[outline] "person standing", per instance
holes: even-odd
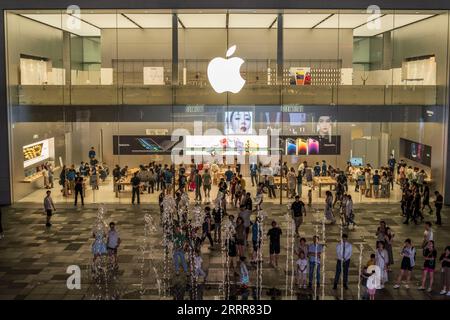
[[[378,170],[375,170],[375,172],[373,176],[372,177],[373,187],[374,193],[374,197],[377,198],[379,197],[380,182],[381,178],[378,172]]]
[[[288,188],[287,193],[288,198],[292,198],[295,197],[296,192],[296,178],[295,171],[293,167],[291,167],[289,171],[288,173],[287,171],[287,176]]]
[[[202,184],[202,176],[199,171],[200,170],[195,170],[194,178],[195,184],[195,201],[197,201],[201,202],[202,200],[201,190]]]
[[[205,171],[202,178],[203,180],[203,187],[205,195],[205,200],[208,205],[210,202],[210,194],[212,182],[212,179],[208,169],[205,169]]]
[[[68,193],[67,190],[67,170],[65,165],[64,164],[60,173],[59,182],[60,186],[61,184],[62,189],[61,191],[64,197],[66,197]]]
[[[50,189],[49,182],[49,176],[48,171],[46,165],[43,165],[42,168],[42,175],[44,179],[44,188],[46,189]]]
[[[185,258],[185,254],[184,249],[186,245],[187,241],[185,235],[181,232],[181,228],[177,225],[175,228],[175,231],[173,237],[173,256],[175,271],[175,273],[178,277],[179,273],[179,265],[181,261],[181,264],[184,272],[187,276],[188,271],[187,264]]]
[[[261,247],[262,235],[261,218],[257,216],[256,217],[254,222],[252,225],[252,237],[253,251],[251,263],[254,264],[258,263],[260,252]]]
[[[115,223],[111,221],[109,225],[110,229],[107,236],[107,248],[110,259],[110,261],[114,268],[117,269],[118,267],[118,260],[117,258],[118,248],[121,242],[121,240],[118,233],[115,228]]]
[[[437,191],[435,191],[435,195],[436,199],[435,201],[436,217],[436,221],[435,223],[440,226],[441,224],[442,226],[441,217],[441,212],[443,205],[443,196]]]
[[[245,230],[245,245],[248,245],[248,234],[249,236],[251,222],[250,217],[252,212],[250,211],[252,210],[246,210],[245,205],[241,204],[240,207],[239,217],[242,218],[244,224]]]
[[[211,216],[209,212],[210,208],[206,206],[205,211],[207,212],[204,219],[202,226],[202,235],[201,242],[202,244],[207,237],[209,241],[212,249],[214,245],[214,243],[211,234]]]
[[[256,163],[252,163],[251,165],[250,163],[250,172],[252,185],[253,187],[258,184],[257,174],[258,170],[257,164]]]
[[[140,187],[141,181],[136,172],[132,178],[131,177],[132,193],[132,204],[136,203],[135,202],[135,198],[137,198],[137,204],[140,204]]]
[[[295,201],[292,203],[291,208],[291,212],[295,225],[295,234],[299,235],[298,234],[298,230],[300,226],[303,222],[303,219],[306,214],[305,204],[301,201],[299,195],[295,196]]]
[[[56,209],[53,201],[51,197],[51,192],[49,189],[46,193],[46,197],[44,199],[44,207],[46,214],[46,227],[50,227],[52,226],[51,221],[51,219],[53,211],[56,211]]]
[[[308,245],[309,270],[309,283],[308,287],[312,290],[312,284],[314,276],[314,272],[316,276],[316,278],[317,287],[320,287],[320,274],[321,256],[323,249],[323,245],[318,243],[319,238],[316,234],[313,238],[313,243]]]
[[[426,279],[428,273],[430,278],[429,282],[429,286],[427,290],[430,293],[432,290],[434,278],[434,273],[436,264],[437,252],[434,245],[434,241],[430,240],[425,248],[423,252],[424,262],[424,266],[422,276],[422,281],[421,286],[417,289],[420,290],[425,290]]]
[[[424,211],[425,207],[428,207],[429,211],[429,215],[430,214],[434,213],[430,205],[430,190],[428,185],[427,182],[424,182],[423,186],[424,185],[422,197],[423,198],[422,203],[422,211]]]
[[[91,160],[95,159],[96,155],[96,152],[94,148],[95,147],[91,147],[91,148],[88,153],[88,156],[90,160]]]
[[[305,253],[302,250],[298,255],[298,260],[296,261],[297,271],[297,284],[299,288],[303,288],[306,289],[307,266],[308,264]]]
[[[168,195],[172,191],[173,175],[172,171],[165,165],[166,167],[163,172],[163,185],[162,187],[166,192]]]
[[[218,203],[214,209],[213,209],[212,213],[214,221],[214,242],[219,243],[221,243],[221,226],[224,214],[224,212],[220,205]]]
[[[278,266],[278,256],[280,253],[280,240],[282,234],[282,230],[277,226],[277,222],[274,220],[271,224],[272,228],[268,231],[267,236],[268,236],[270,241],[269,245],[270,261],[270,265],[273,267],[277,268]]]
[[[75,195],[74,206],[77,206],[78,199],[78,195],[80,195],[81,199],[81,203],[83,207],[84,205],[84,201],[83,186],[83,182],[84,178],[79,174],[78,174],[76,179],[75,180],[75,188],[74,186],[75,191]]]
[[[409,238],[405,240],[401,253],[402,258],[400,274],[398,276],[396,283],[393,288],[396,289],[400,288],[400,283],[404,275],[406,274],[406,281],[405,288],[409,290],[409,282],[411,278],[411,274],[414,266],[415,266],[415,259],[416,251],[412,244],[411,239]]]
[[[441,295],[447,294],[445,295],[450,296],[450,246],[446,246],[445,250],[440,257],[441,266],[442,282],[442,289],[440,292]]]
[[[414,197],[409,189],[406,189],[404,197],[404,208],[406,215],[406,221],[402,223],[407,224],[409,224],[409,220],[412,219],[417,225],[417,222],[413,214],[413,209]]]
[[[233,171],[232,171],[230,166],[228,166],[228,168],[225,172],[224,174],[226,179],[227,180],[225,180],[228,187],[229,189],[231,186],[231,182],[234,175]]]
[[[333,224],[337,221],[336,220],[333,213],[333,196],[331,192],[332,191],[326,191],[325,210],[324,214],[326,220],[331,220]]]
[[[385,248],[385,242],[381,241],[377,241],[377,247],[375,260],[377,265],[380,269],[381,280],[380,278],[381,286],[381,288],[384,288],[384,284],[388,281],[388,274],[387,272],[389,264],[389,255],[386,249]]]
[[[237,253],[239,257],[245,256],[244,255],[244,249],[246,236],[246,232],[243,218],[239,216],[236,220],[236,226],[235,230],[236,234],[235,233],[236,239]]]
[[[348,289],[348,275],[350,263],[350,259],[352,254],[352,245],[348,241],[348,237],[345,233],[342,236],[342,241],[337,244],[336,249],[337,257],[336,270],[333,289],[336,290],[340,277],[341,271],[343,268],[343,285],[345,289]]]
[[[303,178],[302,171],[299,170],[296,178],[297,184],[297,193],[299,197],[302,197],[302,182]]]
[[[427,246],[429,241],[434,241],[434,233],[432,229],[432,223],[428,221],[425,224],[425,231],[424,231],[422,247],[424,250]]]
[[[268,178],[268,187],[269,197],[272,198],[276,198],[275,187],[274,177],[273,175],[269,175]]]
[[[321,171],[322,176],[326,176],[327,172],[327,165],[325,160],[322,160],[322,166],[321,164],[322,173]]]

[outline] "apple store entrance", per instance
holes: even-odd
[[[442,190],[445,176],[445,120],[448,60],[449,11],[425,11],[385,10],[379,18],[360,10],[253,10],[249,11],[219,10],[81,10],[78,19],[64,10],[8,10],[5,15],[8,95],[8,107],[11,115],[10,138],[12,201],[18,203],[41,203],[47,189],[51,189],[54,202],[72,204],[79,189],[85,203],[131,203],[135,174],[139,179],[139,203],[158,203],[162,188],[172,193],[182,190],[205,203],[211,183],[210,199],[214,199],[225,180],[230,198],[237,206],[247,191],[253,200],[261,191],[265,202],[287,204],[298,194],[305,203],[324,203],[327,191],[350,195],[355,203],[398,203],[402,198],[401,184],[408,180],[417,183],[421,189]],[[381,20],[374,30],[372,18]]]

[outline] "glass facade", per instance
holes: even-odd
[[[273,162],[267,165],[273,168],[278,160],[296,169],[305,160],[312,166],[325,160],[331,166],[345,170],[349,161],[382,170],[392,154],[398,162],[403,158],[410,167],[425,171],[433,190],[443,190],[445,175],[445,117],[448,106],[448,77],[449,11],[383,11],[379,15],[359,10],[180,10],[175,13],[170,10],[10,10],[5,15],[7,59],[8,106],[11,120],[10,144],[13,202],[41,202],[44,184],[42,165],[48,162],[53,164],[57,201],[73,202],[73,196],[59,194],[59,177],[62,166],[79,168],[81,162],[89,160],[89,151],[94,147],[98,163],[110,171],[104,182],[93,188],[87,178],[85,202],[90,203],[108,202],[129,203],[130,197],[127,188],[117,193],[111,180],[114,166],[134,168],[151,162],[170,163],[174,160],[170,150],[181,150],[183,162],[188,165],[192,156],[198,164],[206,160],[188,144],[198,144],[206,150],[213,137],[200,143],[198,136],[244,135],[259,142],[256,136],[265,137]],[[245,82],[240,92],[216,92],[222,79],[208,79],[208,66],[213,59],[225,56],[234,45],[237,49],[227,59],[242,58],[240,73]],[[270,161],[261,153],[260,159],[246,155],[239,157],[244,175],[250,185],[249,163]],[[402,195],[396,183],[393,192],[377,201],[398,202]],[[155,194],[142,197],[142,202],[157,202]],[[357,192],[354,201],[374,201]],[[181,143],[170,143],[173,136],[181,138]],[[226,160],[227,164],[236,162],[232,154]],[[277,199],[272,201],[283,201],[278,190]],[[283,178],[280,183],[285,186],[288,182]],[[304,194],[310,189],[305,183]],[[314,199],[320,195],[314,189]]]

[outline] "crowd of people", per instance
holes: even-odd
[[[210,252],[220,250],[226,252],[227,269],[232,276],[239,277],[239,284],[244,288],[250,286],[250,271],[260,268],[266,254],[262,253],[263,242],[268,241],[268,264],[278,270],[283,232],[276,220],[271,220],[269,229],[264,231],[264,222],[269,217],[262,210],[264,195],[274,196],[267,174],[254,176],[253,172],[260,170],[257,165],[251,164],[252,184],[256,186],[255,196],[246,190],[247,183],[238,166],[228,166],[222,178],[215,174],[210,166],[198,165],[192,161],[188,175],[183,164],[178,167],[151,163],[147,166],[141,166],[131,180],[134,195],[139,203],[139,193],[160,191],[159,199],[162,226],[168,223],[163,216],[165,199],[175,193],[176,210],[170,214],[169,238],[173,246],[173,264],[176,276],[182,270],[186,275],[207,280],[208,272],[204,266],[202,246],[208,241]],[[294,228],[294,249],[297,285],[303,289],[319,288],[321,284],[321,265],[326,243],[321,243],[318,235],[312,235],[309,244],[304,236],[300,236],[300,230],[308,211],[298,184],[303,184],[302,178],[309,175],[309,165],[304,161],[297,172],[283,164],[279,170],[284,170],[289,182],[287,192],[294,200],[289,206]],[[417,252],[410,238],[406,239],[399,256],[400,262],[398,277],[391,276],[396,255],[394,248],[395,235],[385,221],[381,221],[375,233],[376,240],[374,252],[370,253],[370,258],[360,271],[364,299],[375,299],[376,292],[390,280],[396,290],[401,287],[402,279],[407,289],[415,266]],[[352,198],[348,191],[347,175],[342,170],[330,168],[323,160],[322,166],[316,166],[311,171],[312,176],[334,175],[336,179],[335,192],[327,191],[324,205],[324,219],[335,223],[338,215],[343,227],[349,231],[356,225]],[[432,292],[437,264],[441,264],[442,295],[450,295],[450,258],[448,245],[437,260],[439,250],[435,246],[432,222],[425,221],[423,242],[420,246],[424,261],[421,284],[418,289]],[[416,176],[397,179],[403,193],[401,208],[407,224],[411,220],[417,224],[425,219],[423,212],[426,207],[431,214],[429,185]],[[342,275],[342,284],[344,289],[348,288],[349,271],[353,248],[348,236],[345,232],[336,245],[336,266],[333,289],[337,289]],[[100,256],[108,254],[117,265],[117,251],[120,241],[113,222],[109,232],[95,233],[93,246],[94,260]],[[180,208],[189,191],[195,192],[195,205],[201,210],[198,217],[190,217],[188,208]],[[49,189],[43,203],[47,214],[47,226],[51,226],[50,218],[56,209]],[[436,190],[434,204],[438,225],[442,224],[440,214],[443,204],[443,197]],[[128,168],[116,167],[113,172],[114,179],[119,179],[128,174]],[[211,201],[211,187],[216,183],[218,191]],[[390,164],[383,171],[381,176],[389,176]],[[377,181],[378,170],[374,170],[372,181]],[[194,224],[194,219],[201,219],[201,224]],[[365,174],[371,174],[371,169],[366,169]],[[373,187],[375,198],[377,189]],[[176,178],[179,183],[172,183]]]

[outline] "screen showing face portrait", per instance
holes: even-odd
[[[224,132],[226,135],[231,134],[254,134],[253,124],[253,120],[254,116],[252,111],[226,111],[225,114],[225,128]]]
[[[333,134],[333,130],[332,129],[333,125],[332,118],[331,116],[320,116],[317,121],[317,125],[316,130],[318,135],[321,136],[329,136]]]

